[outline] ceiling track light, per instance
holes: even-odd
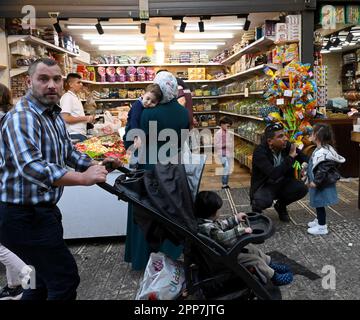
[[[198,23],[199,28],[199,32],[204,32],[205,31],[204,28],[204,21],[203,23],[202,18],[200,18],[200,21]]]
[[[58,34],[61,33],[62,33],[62,31],[61,27],[59,23],[59,19],[57,17],[57,22],[53,24],[53,25],[55,29]]]
[[[332,45],[333,47],[337,47],[341,42],[341,40],[339,38],[338,34],[337,34],[335,39],[332,40]]]
[[[101,25],[100,20],[98,20],[98,22],[95,26],[97,30],[100,35],[104,34],[104,31]]]
[[[141,34],[145,34],[146,32],[146,23],[145,22],[141,22],[140,26],[140,30]]]
[[[331,39],[329,39],[325,47],[324,48],[325,50],[329,50],[332,45],[332,42],[329,40]]]
[[[346,37],[345,41],[349,43],[353,40],[354,36],[351,32],[350,30]]]
[[[181,20],[181,24],[179,30],[180,32],[184,33],[186,28],[187,23],[183,21],[183,17]]]
[[[247,19],[249,18],[247,17],[245,22],[244,25],[243,29],[244,31],[248,31],[250,27],[251,21]]]

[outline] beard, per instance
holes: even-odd
[[[60,94],[56,92],[50,93],[52,94],[46,93],[48,94],[41,94],[32,88],[33,89],[30,89],[31,92],[34,97],[45,106],[50,106],[48,107],[59,104],[60,99]]]

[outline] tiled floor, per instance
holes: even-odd
[[[292,222],[288,223],[279,222],[276,212],[271,208],[264,213],[273,219],[276,230],[275,235],[261,245],[262,249],[271,255],[275,260],[289,264],[292,268],[295,274],[293,283],[280,288],[282,299],[290,300],[299,299],[318,299],[322,300],[343,299],[359,300],[360,287],[359,281],[360,267],[360,211],[357,207],[358,184],[357,180],[338,182],[339,203],[327,210],[328,223],[330,232],[327,236],[311,236],[306,233],[306,223],[314,218],[314,209],[309,207],[309,202],[307,197],[288,207]],[[131,271],[128,264],[123,261],[124,251],[124,239],[103,238],[105,239],[68,241],[69,246],[78,264],[81,281],[78,291],[78,298],[88,300],[108,299],[117,300],[129,300],[134,299],[143,273]],[[236,172],[232,178],[231,184],[234,188],[230,189],[231,197],[235,203],[237,211],[250,211],[248,193],[248,187],[236,188],[236,183],[242,184],[246,177],[240,179]],[[202,186],[205,189],[216,188],[220,186],[218,177],[210,176],[213,169],[210,165],[206,170]],[[232,213],[228,195],[224,190],[219,190],[219,194],[224,201],[223,210],[224,215]],[[334,281],[335,289],[325,287],[330,283],[326,277],[332,270],[336,271]],[[0,264],[0,285],[5,284],[5,268]]]

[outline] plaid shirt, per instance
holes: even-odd
[[[227,248],[233,246],[237,241],[238,237],[245,233],[245,228],[242,224],[238,222],[237,218],[234,215],[225,219],[213,221],[213,220],[199,218],[198,221],[199,232],[205,235],[214,240],[218,243]]]
[[[8,203],[31,205],[42,203],[56,204],[62,195],[63,187],[52,186],[54,182],[64,176],[68,171],[66,165],[73,168],[77,171],[84,171],[90,166],[91,160],[88,156],[75,150],[73,146],[63,120],[60,115],[61,109],[57,104],[51,109],[44,106],[29,93],[20,100],[14,108],[7,113],[1,121],[0,130],[1,134],[0,145],[0,201]]]

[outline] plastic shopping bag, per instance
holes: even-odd
[[[112,116],[112,115],[109,111],[105,111],[104,114],[104,123],[102,124],[95,124],[94,127],[94,134],[97,135],[107,135],[115,133],[117,133],[120,128],[122,127],[121,120],[117,117]]]
[[[143,279],[135,299],[138,300],[173,300],[180,294],[185,280],[185,275],[183,266],[180,261],[174,261],[161,252],[156,253],[151,253],[145,270]]]

